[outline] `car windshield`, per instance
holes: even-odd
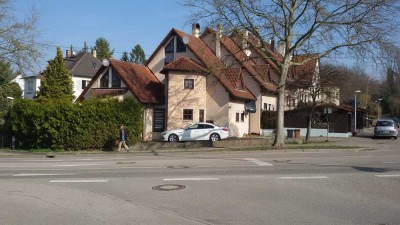
[[[394,124],[394,122],[392,121],[377,121],[376,126],[385,127],[393,126]]]

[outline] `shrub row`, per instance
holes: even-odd
[[[264,129],[276,129],[276,125],[277,113],[276,111],[263,111],[261,115],[261,128]]]
[[[20,100],[15,102],[6,117],[5,131],[10,136],[12,135],[16,137],[16,147],[24,149],[45,148],[73,150],[84,149],[111,149],[115,146],[119,136],[119,127],[122,123],[125,125],[128,136],[127,143],[132,144],[140,139],[143,128],[142,114],[143,110],[141,105],[134,98],[128,98],[122,101],[114,99],[98,99],[94,98],[87,101],[75,104],[68,101],[58,100],[47,100],[43,101],[31,100]]]

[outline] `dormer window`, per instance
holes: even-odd
[[[174,59],[174,39],[172,39],[165,48],[165,59],[164,61],[165,65],[173,61]]]
[[[242,82],[239,80],[236,84],[236,89],[238,90],[242,90],[243,88]]]
[[[108,88],[109,86],[109,69],[107,69],[106,72],[105,72],[100,80],[100,87],[103,88]]]
[[[180,38],[176,38],[177,42],[177,47],[176,51],[179,52],[186,52],[186,46]]]

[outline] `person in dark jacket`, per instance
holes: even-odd
[[[129,151],[129,148],[126,144],[127,135],[123,124],[120,126],[119,133],[119,137],[118,152],[122,151],[121,150],[121,145],[123,145],[125,149],[125,150]]]

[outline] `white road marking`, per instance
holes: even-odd
[[[385,175],[374,175],[377,177],[400,177],[400,174],[387,174]]]
[[[108,180],[51,180],[48,182],[53,183],[101,183],[108,182]]]
[[[324,166],[342,166],[339,164],[319,164],[317,165]]]
[[[304,177],[306,176],[303,176],[299,177],[279,177],[279,179],[326,179],[330,177],[324,176],[312,176]]]
[[[210,181],[219,180],[219,178],[167,178],[163,179],[163,181]]]
[[[72,173],[66,173],[68,174],[63,173],[45,174],[32,174],[27,173],[23,174],[13,174],[14,177],[21,177],[36,176],[55,176],[70,175],[75,175]]]
[[[266,162],[264,162],[254,158],[243,158],[246,160],[256,164],[260,166],[273,166],[273,164]]]
[[[400,162],[383,162],[383,164],[399,164]]]
[[[52,166],[61,167],[71,167],[86,166],[92,166],[97,165],[101,165],[103,164],[98,164],[98,163],[96,164],[72,164],[58,165],[54,165]]]

